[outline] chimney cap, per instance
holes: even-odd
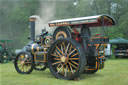
[[[30,21],[34,21],[40,18],[38,15],[33,15],[29,17]]]

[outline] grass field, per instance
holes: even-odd
[[[105,64],[105,68],[103,70],[99,70],[97,73],[89,75],[85,74],[81,74],[80,79],[79,81],[74,81],[62,80],[54,78],[54,77],[50,72],[48,68],[47,70],[42,72],[38,71],[33,71],[31,74],[27,75],[23,75],[19,74],[15,71],[13,63],[11,62],[4,64],[0,64],[0,78],[1,76],[0,81],[0,85],[128,85],[128,59],[117,59],[113,60],[107,60]]]

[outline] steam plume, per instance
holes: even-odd
[[[54,19],[55,17],[54,18],[56,11],[56,7],[55,9],[56,5],[56,2],[54,1],[52,1],[40,0],[40,11],[39,9],[40,13],[39,15],[41,16],[39,17],[38,18],[36,22],[36,35],[40,34],[42,29],[46,29],[49,33],[52,33],[54,29],[53,28],[49,28],[48,26],[48,22]]]

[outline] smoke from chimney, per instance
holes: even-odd
[[[35,31],[36,35],[39,35],[40,34],[42,29],[46,29],[48,32],[52,34],[54,30],[55,29],[50,27],[49,29],[48,24],[48,22],[54,19],[55,19],[56,7],[56,1],[53,0],[53,1],[40,0],[40,8],[39,12],[40,12],[39,16],[37,16]]]

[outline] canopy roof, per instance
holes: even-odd
[[[111,17],[108,15],[95,15],[97,16],[92,16],[84,17],[76,18],[68,19],[56,20],[49,22],[49,26],[51,27],[56,26],[63,26],[76,25],[85,24],[89,27],[94,27],[101,26],[105,25],[103,26],[110,26],[115,25],[115,20]]]
[[[117,38],[109,40],[109,43],[112,44],[128,44],[128,40],[126,39],[124,39],[120,37]]]

